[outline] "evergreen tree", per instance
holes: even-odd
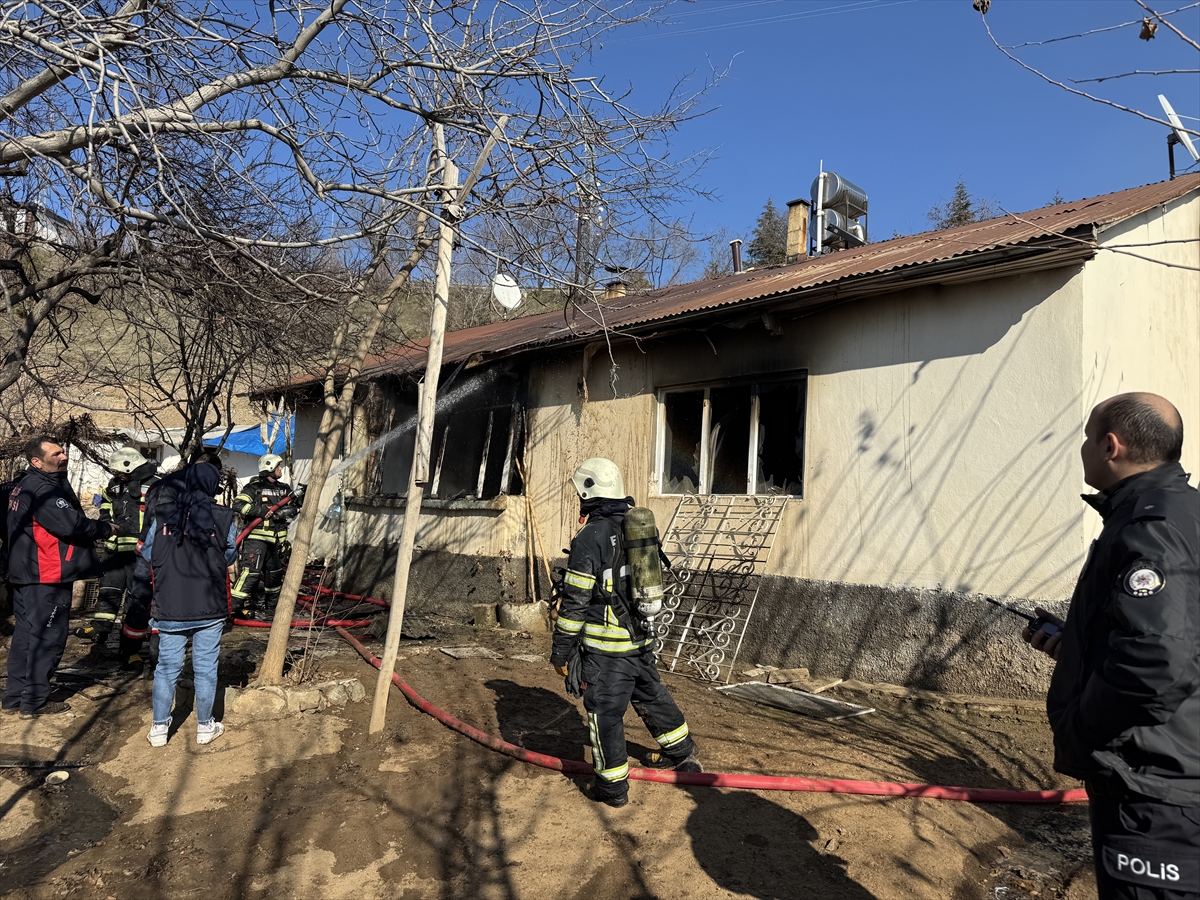
[[[786,257],[787,233],[787,213],[777,208],[769,197],[759,216],[752,233],[752,237],[747,247],[747,264],[756,267],[784,264]]]
[[[986,200],[971,197],[961,178],[956,184],[952,198],[946,202],[934,205],[926,215],[937,231],[969,224],[996,216],[997,212]]]

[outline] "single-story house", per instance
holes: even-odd
[[[665,668],[722,681],[743,665],[806,666],[815,674],[990,695],[1035,696],[1043,690],[1049,667],[1015,638],[1021,623],[986,598],[1028,610],[1035,603],[1063,608],[1099,520],[1084,504],[1078,448],[1089,409],[1097,400],[1124,390],[1154,390],[1175,402],[1188,425],[1184,467],[1195,473],[1200,463],[1200,173],[1170,181],[661,290],[606,299],[593,308],[531,316],[447,334],[430,475],[408,608],[464,612],[469,602],[528,596],[526,491],[555,565],[579,524],[570,473],[587,456],[607,456],[622,466],[628,492],[654,513],[684,574],[659,660]],[[337,556],[342,584],[361,593],[388,595],[413,445],[411,421],[426,348],[408,344],[369,360],[346,445],[351,455],[388,432],[395,438],[343,471],[325,493],[343,490],[346,512],[337,534],[320,533],[319,555]],[[309,384],[297,384],[296,469],[304,468],[320,413]],[[539,561],[537,591],[547,595]]]

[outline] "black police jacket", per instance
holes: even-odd
[[[111,525],[85,517],[75,492],[67,481],[65,472],[49,473],[31,468],[9,494],[7,510],[9,580],[15,584],[64,584],[91,577],[99,572],[99,562],[93,542],[111,535]]]
[[[1200,495],[1175,462],[1125,479],[1100,494],[1083,498],[1103,516],[1105,526],[1090,551],[1074,593],[1048,695],[1047,708],[1055,744],[1055,769],[1067,775],[1114,786],[1177,806],[1200,804]]]

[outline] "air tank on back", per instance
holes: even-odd
[[[824,172],[824,198],[818,197],[822,178],[818,176],[811,185],[810,194],[814,208],[819,206],[826,209],[835,209],[853,218],[868,212],[868,197],[863,189],[833,172]]]

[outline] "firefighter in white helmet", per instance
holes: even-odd
[[[147,459],[137,448],[123,447],[110,454],[107,467],[114,475],[101,495],[100,520],[118,526],[112,537],[105,541],[97,601],[89,625],[75,631],[78,636],[93,639],[98,650],[102,649],[114,627],[132,584],[138,544],[145,526],[146,495],[160,479],[157,461]],[[140,636],[148,632],[148,609],[137,608],[131,599],[126,605],[123,633],[127,629]],[[125,646],[128,642],[123,640],[120,654],[126,663],[135,650]]]
[[[245,486],[235,499],[233,508],[243,518],[243,527],[256,523],[239,548],[238,576],[231,590],[235,614],[244,619],[269,618],[273,615],[280,593],[290,547],[288,539],[288,525],[297,516],[303,498],[282,480],[283,458],[277,454],[267,453],[258,460],[259,474]]]
[[[572,480],[581,502],[580,519],[583,526],[573,539],[563,586],[563,596],[553,639],[551,663],[567,680],[568,691],[581,690],[591,737],[595,778],[585,789],[591,799],[616,807],[627,804],[629,767],[622,719],[630,703],[662,749],[643,760],[643,766],[701,772],[695,745],[681,711],[658,676],[653,649],[654,637],[634,608],[623,543],[623,519],[635,501],[626,495],[620,468],[607,458],[590,458],[579,466]]]

